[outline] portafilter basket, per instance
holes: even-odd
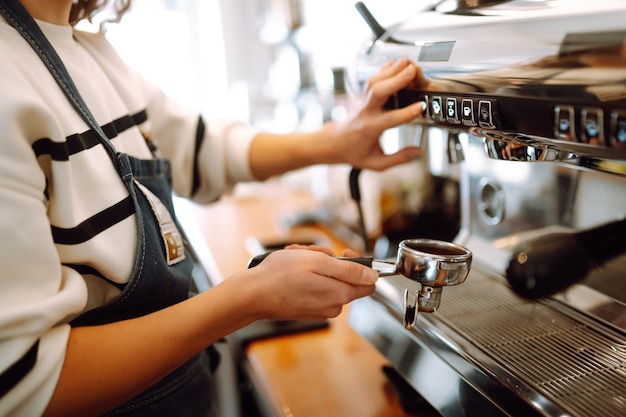
[[[472,254],[469,249],[454,243],[430,239],[408,239],[400,242],[395,265],[396,273],[418,284],[406,288],[404,296],[404,307],[403,324],[406,329],[411,329],[415,322],[418,311],[425,312],[435,312],[441,303],[442,287],[462,284],[467,277],[471,268]]]

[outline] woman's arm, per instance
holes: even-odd
[[[315,250],[291,249],[272,253],[258,266],[243,271],[227,279],[212,289],[171,307],[139,318],[98,326],[75,328],[71,330],[65,361],[55,391],[44,415],[69,417],[99,415],[125,402],[146,389],[211,344],[226,335],[259,319],[297,319],[320,320],[339,315],[344,304],[373,292],[377,274],[374,270],[353,262],[342,261]]]
[[[419,116],[423,110],[423,103],[416,103],[401,109],[386,111],[382,108],[390,96],[404,87],[425,82],[420,69],[406,59],[401,59],[385,66],[368,80],[360,105],[345,121],[325,124],[320,130],[302,133],[280,134],[261,133],[256,136],[251,145],[249,155],[252,172],[256,178],[262,180],[296,169],[315,164],[324,164],[347,163],[355,167],[382,170],[401,163],[407,162],[420,154],[419,148],[407,147],[390,156],[384,154],[379,142],[380,136],[385,130],[408,122]]]

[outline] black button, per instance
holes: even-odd
[[[484,128],[495,129],[495,125],[494,123],[492,109],[492,105],[491,101],[481,100],[478,106],[478,122],[480,126]]]
[[[457,106],[457,99],[453,97],[449,97],[446,101],[446,119],[449,123],[454,124],[460,124],[461,122],[459,118]]]
[[[474,114],[473,105],[473,100],[469,99],[463,99],[461,106],[461,119],[463,124],[467,126],[475,126],[477,125]]]
[[[446,120],[443,113],[442,98],[440,97],[434,97],[432,98],[431,107],[431,117],[435,120],[442,121]]]
[[[555,120],[554,124],[555,136],[556,138],[571,141],[575,140],[574,111],[573,106],[563,105],[556,105],[555,108]]]
[[[583,142],[595,145],[604,146],[603,110],[599,108],[583,108],[581,115],[581,138]]]
[[[626,110],[614,110],[611,115],[611,143],[613,147],[621,149],[626,149]]]

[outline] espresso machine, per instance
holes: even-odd
[[[407,143],[426,145],[436,137],[446,143],[439,156],[427,151],[420,162],[431,169],[430,176],[452,178],[459,186],[459,229],[452,241],[472,251],[472,268],[462,285],[443,288],[436,311],[416,313],[414,326],[403,326],[407,278],[400,274],[380,278],[374,295],[353,302],[349,315],[350,324],[390,361],[384,370],[407,412],[419,413],[420,404],[427,402],[443,416],[608,416],[626,416],[626,3],[620,0],[446,0],[430,3],[427,8],[403,22],[383,28],[362,2],[356,5],[373,33],[349,73],[353,84],[363,86],[369,76],[390,60],[406,57],[419,64],[430,83],[400,91],[387,105],[395,109],[421,100],[427,104],[423,116],[403,128]],[[433,163],[432,158],[445,158],[445,164]]]

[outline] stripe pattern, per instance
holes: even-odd
[[[131,196],[127,197],[89,217],[74,227],[66,228],[51,225],[51,231],[55,244],[68,245],[78,245],[86,242],[106,230],[132,216],[135,210]],[[100,144],[96,135],[91,129],[81,133],[77,133],[67,136],[65,142],[56,142],[47,137],[37,140],[32,144],[32,148],[37,158],[44,157],[57,162],[68,163],[71,156],[90,149]],[[0,374],[0,398],[19,383],[36,365],[39,346],[38,339],[25,354]],[[143,110],[134,114],[121,117],[101,127],[107,135],[111,139],[128,130],[147,122],[147,112]],[[94,267],[82,264],[63,264],[84,275],[89,275],[97,277],[121,291],[126,286],[108,278]]]
[[[37,157],[48,155],[55,161],[68,161],[70,156],[93,147],[100,143],[96,134],[90,129],[85,132],[74,134],[67,137],[65,142],[55,142],[48,138],[43,138],[38,140],[33,143],[32,147]],[[108,137],[111,140],[116,137],[121,133],[135,126],[138,126],[147,121],[147,114],[145,109],[133,115],[128,115],[117,119],[101,127]]]
[[[58,245],[79,245],[89,241],[101,233],[133,216],[135,211],[131,195],[122,199],[85,219],[75,226],[66,228],[51,224],[51,230],[54,243]],[[66,163],[70,161],[70,157],[91,149],[100,144],[97,135],[90,129],[83,132],[69,135],[64,142],[56,142],[47,137],[35,141],[32,146],[33,151],[38,158],[50,159],[55,162]],[[108,138],[112,139],[129,130],[140,126],[148,121],[147,110],[142,110],[134,114],[123,116],[104,125],[102,127]],[[108,278],[91,265],[73,264],[65,264],[83,275],[90,275],[95,276],[121,290],[125,286]]]
[[[13,388],[20,381],[27,375],[36,363],[39,345],[39,339],[32,346],[21,358],[0,374],[0,398]]]

